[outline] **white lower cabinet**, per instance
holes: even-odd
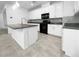
[[[55,25],[55,35],[60,36],[62,36],[62,25]]]
[[[29,44],[28,42],[29,46],[33,44],[37,41],[38,37],[38,34],[36,26],[35,28],[30,28],[32,27],[28,28],[28,33],[27,31],[28,38]],[[26,36],[25,35],[25,37],[26,37]],[[25,44],[25,46],[26,46],[26,45]]]
[[[54,25],[50,24],[48,24],[48,34],[54,34],[55,29]]]
[[[64,52],[65,50],[65,54],[72,57],[79,57],[79,30],[73,29],[63,29],[62,44],[62,48]]]
[[[19,29],[8,28],[8,32],[15,41],[24,49],[28,48],[30,46],[35,43],[38,39],[38,30],[36,25],[35,27],[31,27]]]
[[[52,24],[48,24],[48,34],[59,36],[62,36],[62,25],[58,25],[54,24],[56,25]]]

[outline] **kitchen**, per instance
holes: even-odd
[[[78,41],[78,37],[79,39],[78,34],[79,34],[78,29],[78,23],[79,23],[78,21],[79,17],[78,19],[79,14],[78,16],[79,8],[79,1],[12,1],[14,2],[10,1],[6,2],[5,1],[0,3],[5,4],[4,9],[3,7],[2,11],[0,15],[1,20],[2,19],[0,24],[3,26],[0,26],[2,30],[3,29],[7,29],[7,33],[8,37],[6,35],[6,38],[5,39],[5,35],[1,36],[1,38],[5,41],[1,40],[1,42],[5,43],[4,47],[5,46],[6,48],[9,46],[12,46],[12,43],[9,44],[9,43],[6,44],[6,39],[7,37],[8,39],[9,37],[8,41],[10,42],[10,40],[14,42],[13,45],[15,44],[16,45],[11,48],[14,52],[14,50],[18,53],[15,53],[17,57],[18,54],[22,54],[21,56],[49,56],[54,57],[52,56],[59,57],[64,57],[62,56],[69,57],[67,56],[74,57],[72,56],[77,57],[79,57],[79,55],[78,50],[79,52],[78,43],[79,45]],[[7,53],[9,57],[11,52],[7,52],[6,51],[8,51],[3,48],[2,48],[4,52],[1,52],[4,54],[0,54],[0,55],[5,56],[7,56]],[[33,49],[35,46],[36,50],[33,50]],[[34,51],[36,54],[34,55],[33,55]],[[11,56],[15,56],[13,53]],[[20,52],[18,52],[16,51],[20,50]],[[37,53],[35,51],[40,51]],[[6,30],[2,31],[5,32],[5,31]],[[74,39],[77,38],[76,40]],[[17,45],[18,47],[15,46]],[[39,53],[40,52],[41,50],[41,53]],[[1,30],[0,32],[2,32]],[[5,45],[6,45],[7,45],[6,47]],[[25,51],[25,55],[24,53]],[[74,43],[75,42],[77,43]],[[49,52],[46,52],[47,51]]]

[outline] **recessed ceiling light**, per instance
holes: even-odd
[[[31,3],[31,6],[34,6],[33,0]]]
[[[12,9],[13,7],[13,11],[14,10],[20,6],[18,2],[17,2],[13,5]]]
[[[16,2],[16,6],[19,7],[20,6],[18,2]]]

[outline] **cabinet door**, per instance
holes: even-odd
[[[55,18],[55,4],[52,4],[50,7],[50,12],[49,10],[50,16],[50,18]]]
[[[66,55],[70,56],[75,57],[77,56],[78,58],[79,54],[79,40],[78,42],[79,38],[79,30],[71,29],[63,29],[62,44],[64,45],[62,45],[64,52],[65,50]]]
[[[59,3],[58,2],[55,6],[55,13],[56,17],[63,17],[63,2]]]
[[[48,27],[48,34],[54,35],[55,31],[55,25],[49,24]]]
[[[41,19],[42,9],[43,8],[39,8],[34,10],[28,13],[31,15],[28,17],[31,19]]]
[[[79,11],[79,1],[75,1],[74,4],[75,9],[75,13]]]
[[[51,25],[48,25],[48,34],[52,34],[52,29]]]
[[[73,16],[75,11],[74,10],[74,2],[72,1],[64,1],[64,15],[63,13],[64,17],[69,16]]]
[[[55,25],[49,24],[48,27],[48,34],[59,36],[62,36],[62,25]]]
[[[38,34],[37,30],[38,32],[37,27],[32,27],[28,29],[28,34],[26,34],[30,36],[28,37],[29,45],[32,45],[34,42],[35,44],[35,42],[38,38]]]
[[[55,25],[55,35],[58,36],[62,36],[62,25]]]

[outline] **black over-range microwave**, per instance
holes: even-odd
[[[41,15],[41,19],[49,19],[49,13],[44,13],[42,14]]]

